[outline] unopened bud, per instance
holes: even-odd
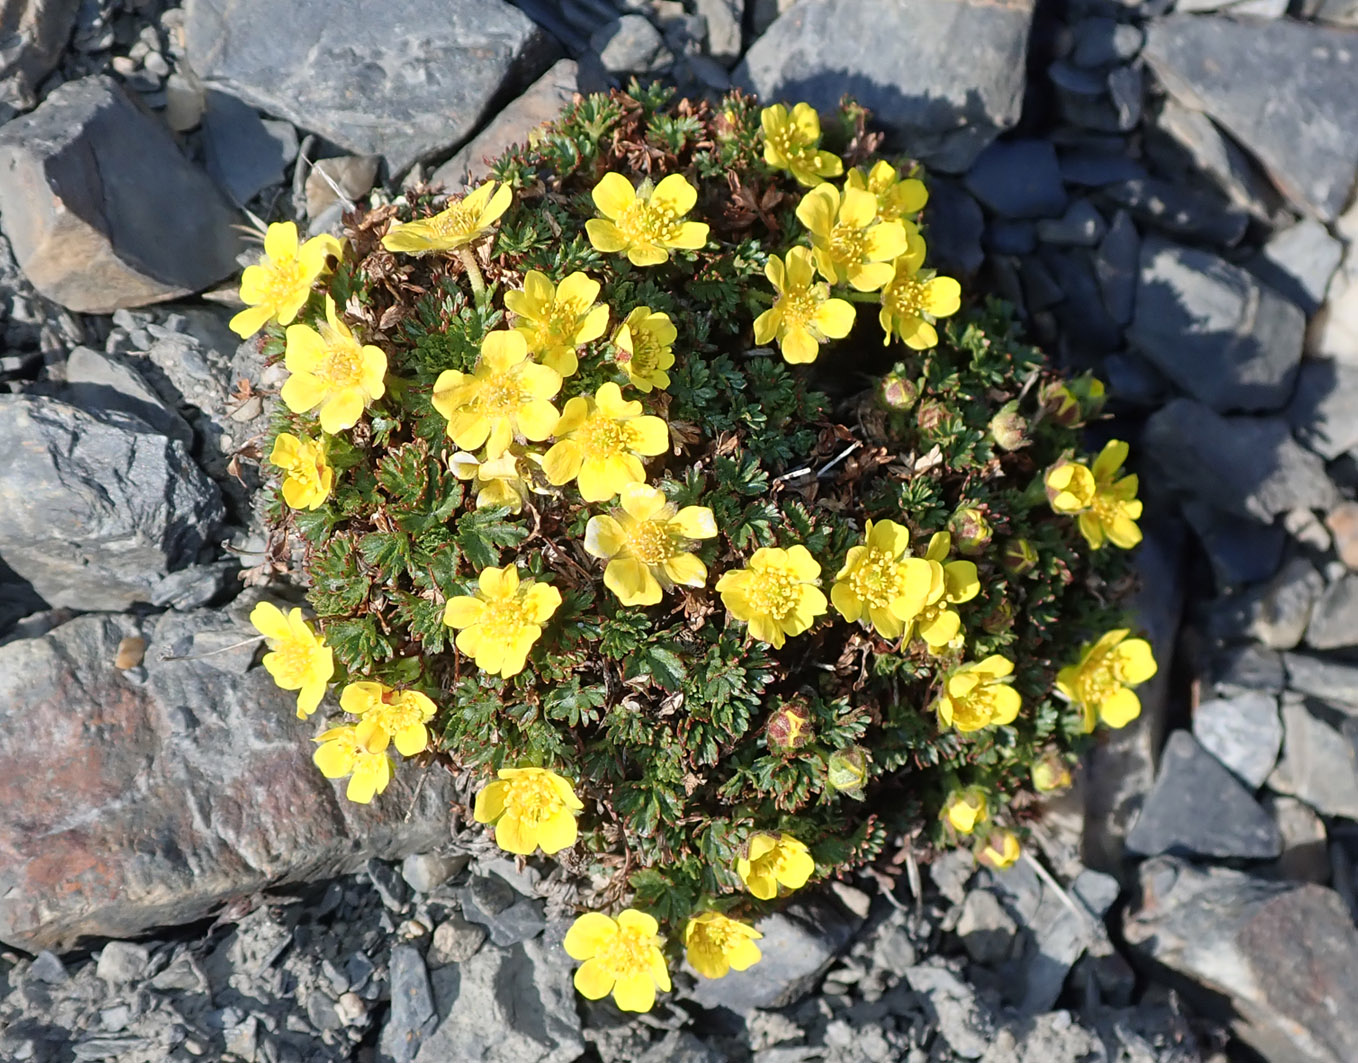
[[[832,753],[828,759],[827,770],[827,784],[830,789],[844,794],[857,800],[863,800],[863,788],[867,780],[867,760],[865,751],[856,746]]]
[[[883,380],[880,393],[882,402],[890,409],[903,412],[913,407],[918,398],[918,389],[913,382],[897,374],[893,373],[886,376]]]
[[[1047,417],[1054,422],[1064,427],[1074,427],[1084,420],[1078,399],[1064,382],[1052,382],[1041,391],[1041,401]]]
[[[987,634],[998,635],[1008,630],[1012,626],[1014,617],[1013,607],[1007,599],[1002,599],[981,617],[981,627]]]
[[[1032,781],[1036,790],[1043,793],[1070,788],[1072,784],[1072,776],[1068,763],[1058,754],[1052,750],[1032,765],[1031,772]]]
[[[974,787],[952,793],[945,803],[942,814],[951,827],[960,834],[969,835],[989,817],[988,802],[984,792]]]
[[[1005,405],[990,421],[989,430],[997,446],[1006,451],[1013,451],[1027,445],[1028,441],[1026,434],[1028,427],[1028,421],[1018,413],[1018,403],[1014,401]]]
[[[1034,568],[1038,560],[1038,554],[1031,542],[1025,538],[1018,538],[1007,541],[1001,556],[1001,562],[1006,571],[1013,576],[1022,576]]]
[[[1068,387],[1078,401],[1085,420],[1093,419],[1101,413],[1106,403],[1106,388],[1102,381],[1090,373],[1085,373],[1069,381]]]
[[[766,742],[770,749],[782,752],[793,750],[806,744],[813,735],[809,714],[803,706],[791,704],[783,704],[770,717],[765,729]]]
[[[920,403],[916,417],[918,426],[922,431],[931,432],[940,427],[949,416],[949,410],[943,403],[932,399],[926,399]]]
[[[976,855],[979,862],[996,870],[1003,870],[1016,863],[1022,851],[1018,838],[1011,831],[998,827],[990,833]]]
[[[956,512],[948,524],[954,544],[962,555],[975,555],[983,552],[992,540],[993,530],[981,510],[975,507],[967,507]]]

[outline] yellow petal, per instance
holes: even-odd
[[[853,305],[845,300],[832,298],[827,299],[818,306],[813,319],[815,326],[828,337],[838,339],[848,336],[854,325],[856,317]]]
[[[619,979],[614,986],[613,998],[619,1010],[633,1012],[647,1012],[653,1007],[656,994],[656,986],[653,977],[648,973],[640,973]]]
[[[670,521],[671,526],[677,529],[682,536],[691,539],[705,539],[715,537],[718,533],[713,511],[706,507],[688,506],[680,509]]]
[[[629,238],[611,221],[600,219],[591,219],[586,222],[587,234],[593,247],[597,250],[607,253],[613,253],[621,251],[627,248],[630,242]]]
[[[1122,728],[1140,715],[1141,703],[1136,693],[1125,687],[1121,687],[1110,697],[1099,704],[1099,715],[1103,722],[1114,728]]]
[[[612,558],[622,550],[626,542],[626,536],[620,524],[612,517],[604,515],[591,517],[585,530],[584,545],[587,552],[595,557],[603,559]]]
[[[590,960],[617,936],[618,928],[613,919],[602,913],[596,912],[588,912],[578,917],[567,932],[563,941],[563,948],[573,960]]]
[[[815,361],[819,352],[819,345],[813,336],[804,327],[788,330],[780,342],[780,349],[785,361],[791,364],[808,364]]]
[[[945,317],[956,313],[960,306],[961,287],[957,281],[948,277],[936,276],[926,284],[922,309],[936,317]]]
[[[563,810],[541,822],[538,833],[538,843],[545,854],[552,855],[574,845],[578,836],[578,829],[575,817],[569,811]]]
[[[700,587],[706,583],[707,569],[704,563],[693,553],[682,553],[673,556],[665,561],[662,566],[666,577],[675,584],[683,586]]]
[[[445,625],[456,628],[467,628],[480,622],[484,616],[487,607],[486,603],[477,598],[469,596],[458,596],[447,601],[443,621]]]
[[[260,330],[273,317],[273,312],[268,306],[251,306],[242,310],[232,317],[229,323],[230,329],[243,339],[248,339]]]
[[[589,959],[574,974],[574,986],[586,999],[598,1000],[608,995],[613,989],[615,982],[615,976],[610,968],[597,959]]]
[[[491,823],[498,819],[505,812],[505,798],[509,788],[503,781],[496,781],[488,784],[479,791],[476,797],[474,807],[474,818],[477,823]]]
[[[580,445],[571,440],[561,440],[553,445],[544,456],[542,466],[545,475],[550,483],[556,486],[562,486],[579,476],[584,459],[584,453]]]
[[[298,232],[295,223],[287,221],[271,223],[266,230],[264,241],[265,254],[276,263],[296,258],[299,248]]]
[[[615,594],[625,606],[647,606],[659,603],[663,596],[663,590],[646,565],[635,558],[617,558],[609,562],[604,575],[605,586]]]
[[[594,204],[605,217],[615,221],[630,206],[636,197],[634,187],[622,174],[610,172],[604,175],[591,193]]]

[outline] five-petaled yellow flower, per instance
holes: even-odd
[[[295,509],[315,510],[325,502],[333,488],[333,471],[326,459],[323,444],[285,432],[277,435],[268,461],[285,472],[280,490],[287,505]]]
[[[981,661],[964,665],[951,672],[944,681],[944,686],[935,706],[940,722],[965,733],[978,731],[988,726],[1010,724],[1017,718],[1021,705],[1020,694],[1010,685],[1014,664],[1002,655],[992,655]]]
[[[764,160],[771,167],[787,170],[804,186],[815,186],[844,172],[842,160],[833,153],[819,149],[821,130],[818,114],[807,102],[795,104],[790,114],[785,105],[777,104],[761,110],[761,122],[764,138]]]
[[[839,339],[849,335],[855,320],[854,308],[848,301],[831,297],[829,284],[815,279],[812,251],[803,247],[793,247],[783,259],[771,255],[765,265],[765,275],[778,293],[772,307],[759,315],[754,322],[754,342],[763,345],[777,339],[782,355],[787,362],[797,364],[813,362],[817,357],[820,345],[830,339]]]
[[[303,413],[318,407],[320,426],[325,433],[332,434],[354,427],[367,405],[385,394],[386,355],[378,346],[359,343],[347,326],[339,319],[334,301],[328,294],[325,299],[326,321],[321,323],[318,331],[304,324],[291,324],[286,331],[285,365],[291,374],[281,387],[280,396],[293,413]]]
[[[927,189],[922,181],[916,178],[902,178],[896,168],[884,160],[879,160],[867,174],[858,166],[849,171],[846,178],[846,186],[867,190],[877,197],[877,216],[883,220],[908,220],[907,216],[917,214],[926,204],[928,197]]]
[[[607,328],[609,312],[607,305],[596,304],[601,284],[578,270],[564,278],[559,285],[554,285],[546,275],[536,270],[529,270],[525,276],[523,290],[505,292],[504,305],[518,317],[514,329],[525,338],[531,354],[564,377],[574,374],[578,367],[577,348],[602,337]]]
[[[477,822],[494,825],[496,843],[505,851],[519,855],[528,855],[540,847],[545,854],[552,855],[575,844],[579,833],[575,814],[584,808],[569,780],[550,770],[538,767],[500,768],[496,781],[489,783],[477,793],[473,816]]]
[[[482,460],[465,451],[456,452],[449,459],[449,467],[457,478],[464,481],[474,481],[477,490],[476,503],[477,508],[505,506],[513,513],[520,513],[530,491],[537,491],[533,479],[533,465],[540,466],[540,454],[523,452],[516,446],[511,446],[498,457]]]
[[[639,306],[631,311],[616,332],[613,339],[616,348],[615,361],[626,371],[630,383],[643,393],[650,393],[654,388],[667,389],[670,383],[668,371],[676,362],[671,346],[677,338],[677,331],[668,315],[662,312],[652,312],[649,307]]]
[[[901,221],[880,221],[877,216],[877,198],[869,191],[849,187],[839,191],[827,183],[808,191],[796,209],[796,215],[809,232],[817,268],[824,278],[834,284],[848,283],[858,291],[874,291],[884,286],[895,274],[894,260],[907,251],[907,230]]]
[[[507,678],[523,671],[529,651],[542,633],[542,627],[562,604],[560,591],[549,584],[530,580],[521,582],[516,568],[512,565],[504,568],[489,567],[480,572],[476,593],[450,598],[445,607],[444,624],[459,630],[455,643],[459,651],[472,657],[481,670]]]
[[[1100,549],[1107,540],[1123,549],[1131,549],[1141,542],[1142,534],[1136,523],[1142,512],[1142,504],[1136,497],[1139,481],[1135,474],[1116,478],[1129,453],[1128,443],[1112,439],[1104,447],[1091,468],[1083,464],[1064,460],[1051,467],[1045,475],[1046,494],[1054,512],[1076,516],[1079,529],[1091,548]]]
[[[379,727],[389,735],[398,752],[405,756],[414,756],[427,749],[429,736],[426,724],[436,713],[436,706],[430,698],[416,690],[395,690],[379,682],[363,681],[348,684],[341,693],[340,706],[345,711]]]
[[[285,690],[298,690],[297,712],[298,718],[305,718],[316,710],[334,673],[333,652],[303,618],[301,609],[294,608],[286,615],[276,606],[268,602],[259,602],[250,613],[250,622],[265,638],[270,650],[263,658],[264,666],[279,687]]]
[[[981,848],[977,852],[978,861],[996,870],[1004,870],[1016,863],[1021,854],[1021,846],[1016,835],[1004,828],[996,828],[990,832]]]
[[[936,574],[929,560],[909,556],[909,530],[894,521],[867,521],[864,544],[850,549],[832,587],[831,600],[842,617],[851,623],[862,621],[870,625],[882,636],[889,639],[900,638],[909,624],[929,602],[930,595],[936,588]]]
[[[293,322],[309,298],[315,281],[327,270],[327,258],[342,258],[343,244],[333,236],[323,235],[311,238],[299,246],[297,226],[291,221],[269,224],[264,241],[264,256],[259,263],[246,267],[242,274],[240,297],[248,306],[233,316],[228,326],[242,338],[249,338],[271,320],[285,326]]]
[[[684,932],[687,962],[700,976],[711,979],[723,978],[730,970],[743,971],[760,961],[762,954],[755,941],[763,937],[754,927],[715,911],[704,911],[688,919]]]
[[[485,445],[487,459],[501,457],[518,437],[534,442],[545,440],[556,430],[560,415],[551,400],[562,387],[562,376],[554,369],[531,361],[524,337],[516,331],[502,330],[489,333],[482,342],[480,357],[472,373],[444,370],[435,381],[431,404],[448,421],[447,434],[459,448],[470,451]]]
[[[394,764],[387,750],[391,740],[389,734],[375,721],[364,720],[355,725],[347,725],[329,729],[314,739],[320,745],[313,755],[313,761],[327,779],[350,777],[345,796],[352,802],[366,804],[386,789],[392,779]]]
[[[511,204],[512,194],[509,185],[488,181],[433,216],[403,224],[394,222],[381,242],[388,251],[415,254],[438,251],[454,250],[474,242],[486,233]]]
[[[641,458],[660,455],[669,448],[668,426],[661,417],[643,414],[642,402],[624,400],[618,384],[608,381],[600,386],[594,398],[576,396],[567,401],[555,430],[556,441],[543,457],[543,469],[549,481],[557,487],[576,480],[582,498],[588,502],[606,501],[616,496],[626,484],[645,481],[645,471]]]
[[[815,863],[806,845],[788,834],[760,832],[753,835],[748,842],[747,855],[736,858],[736,872],[752,896],[762,900],[770,900],[777,896],[780,886],[793,890],[801,888],[815,871]]]
[[[946,801],[941,815],[955,831],[961,834],[968,835],[988,819],[989,813],[988,801],[984,792],[974,787],[952,793]]]
[[[1150,644],[1144,639],[1128,637],[1129,629],[1116,629],[1108,632],[1093,644],[1084,646],[1078,663],[1063,668],[1058,672],[1056,684],[1057,691],[1081,710],[1085,732],[1092,732],[1099,720],[1114,728],[1122,728],[1139,716],[1141,708],[1139,697],[1129,687],[1146,681],[1156,673],[1157,667]]]
[[[780,649],[788,636],[797,636],[812,627],[816,619],[827,611],[827,599],[819,588],[820,566],[804,545],[797,544],[785,549],[766,547],[756,550],[744,568],[726,572],[715,584],[725,606],[735,618],[748,623],[750,636]]]
[[[609,172],[603,176],[592,192],[593,201],[604,218],[586,221],[586,229],[593,248],[606,253],[625,252],[634,266],[651,266],[668,262],[670,250],[694,250],[702,248],[708,240],[708,224],[682,220],[697,202],[697,190],[680,174],[670,174],[651,189],[649,180],[636,189],[621,173]]]
[[[584,547],[592,556],[608,560],[603,583],[626,605],[654,605],[661,601],[664,589],[677,585],[700,587],[706,582],[707,568],[691,550],[696,540],[716,537],[717,529],[711,509],[691,505],[680,509],[667,501],[662,491],[642,483],[628,483],[620,492],[621,509],[610,515],[592,516],[586,527]]]
[[[889,344],[893,335],[899,336],[908,347],[917,350],[933,348],[938,342],[938,334],[934,324],[939,318],[951,316],[960,308],[961,287],[956,280],[921,268],[925,257],[925,242],[918,234],[910,234],[907,250],[894,263],[892,273],[882,291],[879,321],[884,331],[883,345]]]
[[[912,619],[906,621],[905,638],[916,632],[933,650],[944,647],[957,636],[961,626],[960,614],[951,606],[969,601],[978,595],[980,588],[976,565],[970,561],[960,560],[943,563],[951,548],[951,535],[945,531],[932,536],[924,558],[929,564],[931,581],[927,596]]]
[[[586,913],[577,918],[565,936],[563,946],[570,958],[583,962],[574,975],[575,988],[589,1000],[599,1000],[611,993],[618,1008],[623,1011],[646,1012],[653,1007],[657,989],[668,992],[671,988],[671,980],[660,948],[659,925],[652,916],[631,908],[622,911],[615,920],[600,912]]]

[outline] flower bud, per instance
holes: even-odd
[[[1101,413],[1106,403],[1106,391],[1104,383],[1091,373],[1086,372],[1068,382],[1068,388],[1077,400],[1085,420],[1093,419]]]
[[[827,766],[827,784],[830,789],[844,794],[857,800],[863,800],[863,788],[867,780],[867,760],[865,751],[859,747],[855,746],[844,750],[838,750],[829,756]]]
[[[1002,599],[981,618],[981,627],[987,634],[998,635],[1009,629],[1013,623],[1014,614],[1012,604],[1006,599]]]
[[[952,793],[945,803],[942,814],[947,823],[960,834],[970,835],[978,825],[986,821],[989,814],[988,803],[985,793],[977,788],[974,787]]]
[[[991,526],[980,509],[975,507],[966,507],[956,512],[949,523],[949,530],[952,534],[954,546],[964,555],[977,555],[984,551],[991,541],[993,532]]]
[[[766,726],[765,735],[767,745],[772,750],[783,752],[794,750],[806,744],[813,735],[809,713],[803,706],[794,704],[783,704],[771,715]]]
[[[1055,423],[1064,427],[1073,427],[1083,422],[1083,417],[1078,399],[1064,382],[1057,381],[1049,384],[1042,389],[1040,396],[1043,408],[1047,417]]]
[[[933,399],[926,399],[921,402],[917,411],[916,419],[918,426],[922,431],[931,432],[940,427],[949,416],[949,409],[942,403]]]
[[[1028,422],[1018,411],[1018,401],[1010,401],[990,420],[989,431],[997,446],[1006,451],[1013,451],[1027,445],[1028,441],[1026,437]]]
[[[886,376],[883,380],[880,393],[881,401],[890,409],[902,412],[908,411],[914,405],[918,398],[918,388],[913,382],[897,374],[893,373]]]
[[[1043,793],[1070,788],[1072,784],[1072,775],[1068,764],[1056,751],[1051,751],[1032,765],[1031,772],[1032,781],[1036,790]]]
[[[1024,538],[1016,538],[1007,542],[1001,556],[1001,562],[1006,571],[1013,576],[1021,576],[1032,570],[1036,565],[1038,558],[1037,552],[1030,541]]]
[[[1009,829],[997,828],[990,832],[983,845],[976,853],[979,862],[996,870],[1004,870],[1016,863],[1022,851],[1018,838]]]

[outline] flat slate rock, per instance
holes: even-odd
[[[389,860],[428,850],[447,838],[451,789],[445,772],[401,767],[387,792],[369,805],[353,804],[311,764],[312,738],[325,722],[296,719],[296,693],[279,690],[262,667],[250,667],[257,650],[244,601],[235,615],[211,610],[146,618],[93,614],[75,618],[44,635],[0,648],[0,942],[30,951],[68,948],[87,936],[133,938],[151,928],[200,920],[230,898],[253,895],[274,885],[322,880],[360,870],[373,855]],[[123,672],[114,665],[120,644],[132,636],[147,640],[142,666]]]
[[[1358,762],[1352,742],[1348,740],[1356,720],[1351,711],[1319,699],[1303,699],[1288,694],[1283,700],[1282,715],[1285,734],[1281,760],[1267,782],[1272,790],[1299,798],[1324,815],[1358,819]]]
[[[1314,314],[1323,303],[1332,277],[1337,270],[1343,255],[1344,245],[1328,232],[1324,225],[1310,218],[1304,218],[1293,225],[1273,235],[1257,255],[1248,262],[1249,268],[1266,283],[1300,307],[1309,315]]]
[[[965,186],[980,202],[1002,217],[1022,219],[1059,217],[1066,208],[1067,198],[1062,182],[1056,151],[1050,141],[1019,139],[995,142],[982,152],[966,175]]]
[[[1207,113],[1258,158],[1276,184],[1293,202],[1326,221],[1334,219],[1346,206],[1358,172],[1358,138],[1355,134],[1354,101],[1358,96],[1358,32],[1284,19],[1261,22],[1238,22],[1223,18],[1175,14],[1150,22],[1143,55],[1170,93],[1186,105]]]
[[[756,40],[732,75],[735,84],[756,92],[765,102],[805,100],[828,116],[846,93],[874,112],[874,118],[930,168],[951,173],[963,172],[996,136],[1018,123],[1024,94],[1027,45],[1034,4],[1029,0],[915,0],[907,5],[894,0],[799,0]]]
[[[1303,348],[1306,318],[1300,309],[1247,272],[1208,252],[1150,237],[1141,244],[1140,274],[1135,311],[1128,336],[1133,346],[1182,389],[1217,412],[1271,410],[1283,407],[1291,396]]]
[[[1283,738],[1283,730],[1276,697],[1268,694],[1251,692],[1233,697],[1208,700],[1199,704],[1193,714],[1193,734],[1205,750],[1214,756],[1248,786],[1256,789],[1263,784],[1275,766]]]
[[[1294,433],[1302,443],[1328,461],[1333,460],[1358,445],[1358,365],[1317,358],[1306,360],[1301,366],[1294,394],[1286,412]]]
[[[1307,628],[1305,640],[1308,645],[1319,650],[1341,649],[1358,645],[1358,575],[1349,574],[1329,585],[1316,602]]]
[[[1159,775],[1127,840],[1127,851],[1144,856],[1168,853],[1181,856],[1238,859],[1272,859],[1281,853],[1281,839],[1276,825],[1237,778],[1186,731],[1173,731],[1163,751]]]
[[[259,108],[327,138],[353,154],[381,154],[394,175],[426,156],[458,145],[474,131],[497,98],[521,90],[550,65],[555,47],[547,33],[505,0],[408,0],[396,6],[384,0],[333,0],[327,4],[279,3],[275,0],[186,0],[184,33],[190,64],[207,86],[222,88]]]

